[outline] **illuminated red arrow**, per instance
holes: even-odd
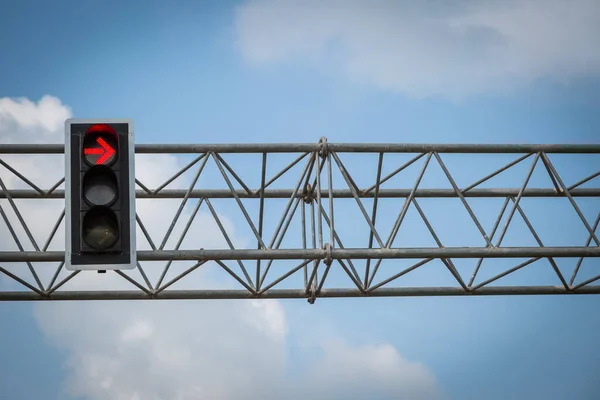
[[[100,137],[95,141],[103,148],[84,148],[84,155],[102,155],[96,162],[97,165],[100,165],[107,161],[115,152],[114,148],[113,148],[103,139]]]
[[[87,155],[94,155],[103,154],[104,152],[104,150],[100,148],[85,148],[84,150],[84,154]]]
[[[107,143],[100,137],[98,138],[97,139],[97,143],[101,145],[105,151],[103,155],[97,160],[97,164],[102,164],[110,158],[115,152],[115,150]]]

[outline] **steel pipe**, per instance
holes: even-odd
[[[600,247],[507,247],[503,248],[475,247],[447,247],[443,248],[394,248],[384,249],[352,248],[340,248],[331,250],[331,257],[335,260],[358,259],[420,259],[431,258],[435,259],[458,258],[493,258],[570,257],[600,257]],[[324,259],[328,253],[323,249],[210,249],[208,250],[186,250],[138,251],[137,256],[139,261],[232,260],[291,260]],[[0,251],[0,262],[59,262],[64,260],[64,252],[60,251],[39,252],[35,251]]]
[[[273,289],[260,294],[253,294],[245,290],[176,290],[164,291],[159,294],[147,294],[142,291],[58,291],[48,295],[40,295],[33,292],[0,292],[0,301],[49,301],[86,300],[205,300],[230,299],[251,299],[255,298],[274,299],[302,299],[308,297],[304,290],[282,289]],[[600,286],[585,286],[572,291],[560,286],[499,286],[497,287],[486,287],[473,291],[466,291],[459,287],[413,287],[383,288],[367,293],[354,289],[324,289],[315,295],[318,298],[381,297],[465,296],[492,296],[515,295],[579,295],[600,294]]]
[[[515,188],[489,188],[484,189],[473,189],[462,193],[465,198],[497,198],[516,197],[521,189]],[[48,195],[40,194],[33,190],[21,189],[19,190],[7,190],[8,194],[14,199],[64,199],[64,190],[56,190]],[[143,199],[183,199],[188,191],[184,189],[164,189],[155,194],[140,190],[136,190],[136,198]],[[235,198],[230,189],[197,189],[190,192],[189,198]],[[453,189],[416,189],[414,198],[455,198],[459,196]],[[263,198],[270,198],[289,199],[293,193],[296,198],[303,197],[303,192],[291,189],[265,189]],[[566,197],[564,193],[560,193],[553,189],[532,188],[523,190],[522,197]],[[378,194],[380,198],[408,198],[412,189],[405,189],[380,189]],[[569,191],[572,197],[600,197],[600,188],[580,188]],[[352,190],[347,189],[332,189],[333,198],[353,198]],[[253,198],[260,199],[260,190],[255,190],[251,193],[241,190],[235,190],[236,195],[240,198]],[[361,198],[375,198],[375,191],[366,192],[362,190],[356,194]],[[324,199],[329,197],[328,191],[323,191],[321,195]],[[6,198],[5,194],[0,191],[0,199]]]
[[[377,153],[381,152],[392,153],[424,153],[428,152],[453,153],[532,153],[538,152],[572,154],[600,153],[600,144],[429,144],[407,143],[325,143],[323,147],[330,151],[350,153]],[[245,144],[136,144],[135,152],[141,154],[155,153],[187,154],[213,152],[222,153],[295,153],[319,151],[322,147],[320,143],[249,143]],[[64,154],[64,144],[0,144],[0,154]]]

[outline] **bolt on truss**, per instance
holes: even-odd
[[[60,233],[64,218],[64,177],[47,185],[47,190],[24,175],[37,169],[20,160],[31,156],[62,157],[62,145],[38,145],[0,144],[0,274],[10,279],[0,280],[0,300],[201,299],[270,298],[305,298],[312,304],[317,298],[346,297],[600,294],[600,272],[596,266],[600,251],[598,228],[600,221],[600,145],[334,144],[323,138],[315,144],[136,145],[136,153],[142,156],[169,155],[184,165],[155,186],[137,179],[138,269],[100,274],[64,271]],[[55,221],[40,220],[41,210],[51,202],[59,207]],[[485,173],[493,157],[499,157],[500,164]],[[50,228],[42,243],[37,234]],[[164,202],[177,202],[171,207]]]

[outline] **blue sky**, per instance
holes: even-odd
[[[564,26],[544,31],[565,11],[559,2],[540,10],[541,2],[529,1],[520,9],[511,1],[500,9],[459,1],[438,10],[402,2],[376,2],[372,8],[358,2],[310,2],[287,6],[268,1],[236,2],[148,1],[58,2],[51,7],[40,7],[39,1],[24,1],[0,4],[0,98],[26,98],[36,103],[45,95],[54,96],[71,109],[74,117],[123,117],[135,119],[138,143],[315,142],[323,135],[331,142],[517,143],[600,143],[600,54],[590,41],[598,31],[599,8],[592,2],[580,2],[581,10],[565,16]],[[289,332],[285,348],[289,371],[309,374],[312,359],[324,351],[310,342],[313,337],[340,337],[351,346],[392,345],[403,358],[426,365],[448,399],[530,399],[597,398],[600,391],[597,296],[552,297],[349,299],[323,300],[310,307],[303,301],[282,301]],[[98,400],[110,395],[90,383],[93,379],[69,369],[68,358],[96,344],[91,338],[75,349],[48,331],[49,319],[61,306],[0,303],[0,355],[0,397],[9,399],[62,398],[65,382],[75,379],[82,399]],[[555,206],[547,203],[546,208],[530,210],[549,241],[583,236],[574,215],[561,219],[562,233],[546,220]],[[485,30],[451,39],[436,27],[454,18],[488,24]],[[598,169],[597,157],[575,166],[565,162],[567,176],[582,178]],[[537,24],[515,26],[488,15],[515,15],[523,20],[537,18]],[[597,202],[582,201],[580,205],[591,224],[599,211]],[[532,39],[545,35],[556,46],[543,47]],[[456,175],[468,175],[470,167],[464,164]],[[97,303],[92,310],[115,310]],[[454,232],[441,226],[451,240]],[[333,396],[348,395],[341,388]]]

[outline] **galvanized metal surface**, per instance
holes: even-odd
[[[76,281],[80,271],[68,273],[63,269],[64,252],[48,249],[64,219],[64,210],[59,216],[43,244],[37,242],[24,218],[20,201],[54,201],[64,199],[63,178],[45,190],[1,157],[0,165],[28,188],[9,188],[0,178],[0,214],[9,234],[0,243],[11,243],[10,248],[0,248],[0,272],[20,285],[21,291],[11,287],[0,291],[0,301],[289,298],[304,298],[313,304],[317,298],[344,297],[445,296],[600,294],[600,273],[587,279],[577,279],[585,259],[596,267],[600,256],[600,242],[597,232],[600,219],[600,170],[567,184],[551,159],[552,154],[600,154],[600,145],[382,144],[333,144],[322,138],[318,143],[286,144],[137,144],[137,154],[199,154],[154,190],[138,180],[137,201],[181,199],[173,218],[161,239],[152,238],[142,218],[136,217],[137,225],[151,249],[138,251],[138,265],[134,273],[117,271],[113,274],[136,290],[107,287],[102,290],[82,290]],[[572,207],[572,216],[586,232],[587,242],[547,246],[521,203],[526,199],[561,199]],[[469,222],[480,236],[480,245],[446,246],[420,199],[453,199],[461,204]],[[460,187],[444,158],[445,153],[462,154],[516,154],[517,158],[468,185]],[[226,248],[182,248],[202,207],[213,220]],[[396,240],[412,206],[435,242],[435,247],[397,246]],[[236,249],[231,227],[224,223],[215,203],[223,199],[234,201],[242,219],[235,224],[247,224],[250,246]],[[497,284],[516,272],[531,268],[546,260],[558,284]],[[405,286],[405,277],[438,261],[454,286],[429,285],[425,277],[423,287]],[[372,153],[377,168],[371,183],[359,188],[347,157],[353,153]],[[365,229],[369,240],[364,247],[344,247],[343,242],[349,236],[346,209],[340,209],[338,198],[355,205],[357,222],[352,229]],[[492,230],[486,228],[470,203],[473,199],[499,199],[505,199]],[[262,157],[255,169],[259,172],[258,187],[252,187],[242,179],[246,168],[234,167],[226,154],[257,154]],[[480,188],[483,183],[527,160],[531,161],[523,180],[510,187]],[[0,155],[60,154],[65,150],[62,145],[0,144]],[[523,221],[523,230],[534,238],[535,245],[503,246],[512,222],[517,217]],[[192,273],[209,267],[220,269],[229,282],[218,288],[193,287],[206,284]],[[438,165],[451,188],[420,188],[422,180],[433,164]],[[221,177],[224,188],[197,187],[209,161]],[[296,158],[267,178],[270,153],[296,153]],[[385,174],[382,167],[389,153],[414,153],[414,157]],[[393,187],[388,183],[412,165],[420,171],[412,184]],[[270,201],[285,201],[283,213],[272,231],[266,231],[266,220],[274,215]],[[494,259],[511,263],[489,278],[480,277],[487,263]],[[543,168],[551,184],[547,187],[528,187],[536,168]],[[597,216],[593,221],[582,212],[578,200],[597,199]],[[383,199],[399,199],[402,206],[396,215],[382,214]],[[192,177],[185,189],[167,187],[189,171]],[[298,170],[287,188],[271,188],[273,184],[289,176],[296,166]],[[577,258],[570,278],[565,275],[561,260]],[[461,260],[473,259],[477,263],[471,272],[461,271]],[[182,230],[175,229],[182,215],[188,217]],[[18,273],[7,267],[12,263],[23,263]],[[156,272],[147,263],[165,262]],[[175,263],[187,261],[184,271],[175,268]],[[391,229],[384,234],[380,224],[389,222]],[[291,236],[295,241],[291,248],[282,246]],[[191,200],[195,200],[191,213],[188,208]],[[176,230],[180,234],[176,239],[171,237]],[[43,283],[45,273],[50,281]],[[192,287],[181,289],[182,283]],[[31,279],[24,278],[28,270]]]

